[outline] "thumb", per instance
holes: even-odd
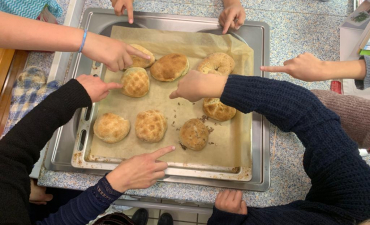
[[[241,203],[241,214],[246,215],[247,215],[248,212],[247,211],[246,201],[245,203],[244,199]]]
[[[178,89],[174,91],[170,94],[169,98],[171,99],[174,99],[180,97],[178,93]]]
[[[44,199],[43,200],[47,202],[52,200],[53,199],[53,195],[51,194],[45,194]]]

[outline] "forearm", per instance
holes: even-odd
[[[364,60],[357,60],[353,61],[325,61],[323,62],[324,70],[325,75],[327,79],[351,79],[362,80],[365,78],[366,72],[366,65]]]
[[[83,37],[83,30],[71,27],[47,23],[29,19],[1,12],[0,13],[0,26],[1,30],[0,41],[0,47],[14,49],[32,50],[63,51],[72,52],[78,50],[81,44]]]
[[[241,0],[223,0],[224,8],[226,8],[232,5],[237,4],[241,4],[240,1]]]
[[[340,116],[341,123],[343,128],[348,135],[352,139],[358,144],[360,148],[370,148],[370,100],[365,99],[360,97],[348,95],[341,95],[331,91],[321,90],[311,90],[320,100],[324,105],[334,112]]]
[[[5,201],[0,206],[0,218],[5,218],[9,219],[14,212],[22,212],[22,210],[27,208],[30,189],[29,173],[30,173],[34,164],[39,159],[40,151],[51,137],[56,129],[70,120],[77,108],[88,106],[91,102],[90,98],[83,87],[76,80],[72,80],[58,90],[51,94],[42,102],[32,110],[22,119],[4,136],[0,142],[0,186],[1,196],[6,196]],[[19,217],[13,217],[15,221],[25,215],[19,215]],[[7,201],[13,201],[11,204]],[[17,202],[17,204],[12,203]]]
[[[77,197],[71,200],[64,206],[60,207],[58,211],[42,221],[37,222],[37,224],[61,224],[65,225],[80,224],[88,224],[88,222],[96,218],[100,214],[104,212],[112,203],[122,195],[122,193],[115,191],[108,182],[104,176],[96,185],[89,188],[84,192]]]

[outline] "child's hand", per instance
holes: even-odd
[[[90,97],[92,102],[97,102],[103,99],[109,94],[109,90],[114,89],[122,88],[122,84],[114,83],[106,83],[102,81],[99,77],[95,77],[91,75],[81,75],[76,78],[76,80],[83,86]]]
[[[228,5],[227,6],[224,2],[225,8],[219,17],[219,22],[223,28],[223,34],[226,34],[228,30],[230,27],[237,30],[239,29],[242,24],[243,26],[246,16],[246,14],[244,9],[239,1],[239,0],[236,1]]]
[[[222,93],[227,80],[227,76],[223,76],[212,74],[204,74],[198,71],[192,70],[186,75],[178,83],[178,89],[172,92],[170,96],[170,99],[181,97],[186,99],[192,102],[198,101],[203,98],[207,97],[211,97],[218,98],[220,97]]]
[[[284,62],[284,66],[261,66],[261,71],[272,72],[284,72],[289,74],[295,78],[306,81],[321,81],[325,80],[330,79],[329,74],[330,71],[326,71],[325,62],[320,60],[310,53],[304,53],[299,55],[295,58]]]
[[[113,189],[120,192],[124,192],[130,189],[143,189],[148,188],[156,183],[157,180],[164,177],[165,173],[164,171],[168,166],[166,162],[158,161],[158,157],[159,158],[173,151],[176,148],[173,146],[169,146],[150,153],[144,154],[136,156],[122,162],[111,172],[105,177],[111,185]]]
[[[82,53],[89,58],[98,62],[100,62],[106,65],[108,69],[114,72],[126,68],[132,64],[132,60],[130,55],[135,55],[142,58],[146,59],[150,59],[150,56],[147,55],[127,44],[121,41],[100,35],[88,32],[85,44],[82,50]]]
[[[29,202],[38,205],[46,205],[48,201],[50,201],[53,199],[53,195],[51,194],[46,194],[46,187],[41,187],[36,184],[36,180],[32,179],[30,179],[31,181],[31,191],[29,199]]]
[[[134,20],[133,19],[133,1],[135,0],[111,0],[112,5],[114,9],[116,15],[118,16],[123,15],[124,10],[127,10],[128,17],[130,25],[131,24],[132,24]]]
[[[247,215],[247,208],[246,203],[242,198],[242,193],[241,191],[229,190],[224,190],[226,191],[221,191],[217,196],[215,203],[215,207],[220,210],[223,211],[236,214]]]

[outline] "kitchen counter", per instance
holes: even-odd
[[[247,20],[267,22],[271,28],[270,65],[282,65],[284,61],[294,57],[304,52],[310,52],[324,60],[339,60],[339,26],[348,14],[353,11],[353,6],[346,1],[335,0],[325,3],[315,0],[301,0],[288,2],[284,0],[243,0],[243,5],[246,10]],[[245,191],[243,197],[249,206],[263,207],[288,203],[292,201],[304,198],[310,187],[310,181],[303,169],[302,160],[304,149],[301,143],[294,134],[282,132],[271,124],[270,133],[271,175],[271,188],[265,192],[257,192]],[[138,0],[133,4],[136,11],[161,13],[207,17],[217,17],[223,9],[222,0],[162,0],[150,1]],[[183,202],[190,202],[213,203],[220,188],[182,184],[157,182],[157,184],[145,190],[130,190],[125,193],[131,196],[143,196],[157,198],[177,200]],[[72,173],[48,171],[42,168],[39,179],[39,185],[46,186],[83,190],[96,183],[101,178],[98,176]],[[329,82],[318,82],[308,83],[291,78],[289,75],[281,73],[271,73],[269,77],[279,80],[286,80],[310,89],[329,89]],[[42,67],[47,74],[50,70],[53,54],[47,53],[32,53],[29,57],[28,64]],[[90,7],[99,8],[111,8],[109,0],[96,1],[92,0],[86,0],[85,9]],[[60,5],[66,11],[69,0],[59,0]],[[65,13],[62,18],[57,19],[59,23],[63,23]],[[366,161],[370,164],[369,156]]]

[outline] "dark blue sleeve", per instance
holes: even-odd
[[[335,113],[325,107],[315,95],[308,90],[288,82],[272,80],[264,78],[230,75],[225,86],[221,99],[224,104],[234,107],[245,114],[254,111],[263,115],[271,122],[286,132],[294,132],[302,142],[306,149],[303,162],[304,168],[311,180],[313,186],[306,197],[306,201],[312,201],[332,206],[342,212],[346,212],[347,216],[360,221],[366,219],[370,214],[370,168],[359,154],[357,145],[346,135],[341,126],[339,118]]]
[[[100,214],[104,212],[116,199],[122,195],[122,193],[115,191],[104,176],[96,185],[89,188],[77,197],[71,200],[65,205],[60,208],[56,213],[52,214],[47,218],[42,221],[37,222],[38,225],[50,225],[54,224],[73,225],[86,224],[90,221],[96,218]]]

